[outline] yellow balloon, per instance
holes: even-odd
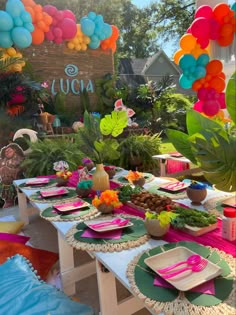
[[[81,46],[81,50],[84,51],[88,50],[87,49],[87,45],[86,44],[82,44]]]
[[[76,38],[72,39],[73,44],[77,45],[79,42],[79,41],[78,37],[74,37]]]
[[[11,57],[15,56],[16,54],[16,50],[12,47],[11,47],[6,50],[8,55]]]
[[[188,52],[193,49],[194,49],[195,46],[197,42],[197,39],[191,34],[186,34],[182,36],[180,40],[180,47],[184,50]]]
[[[12,71],[17,72],[21,72],[22,70],[22,66],[20,64],[16,64],[12,66]]]
[[[90,42],[90,38],[87,36],[84,37],[84,42],[85,44],[89,44]]]
[[[74,49],[75,45],[71,42],[69,42],[68,41],[67,46],[69,49]]]
[[[175,63],[178,65],[179,63],[179,61],[182,55],[185,53],[184,50],[180,49],[176,51],[173,58]]]
[[[82,50],[81,49],[81,45],[79,44],[75,46],[75,50],[78,51]]]

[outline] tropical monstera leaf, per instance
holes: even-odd
[[[111,115],[106,115],[100,122],[100,129],[102,134],[107,136],[109,135],[113,135],[111,136],[116,137],[118,136],[122,133],[124,129],[127,125],[128,124],[128,120],[127,113],[124,111],[120,111],[118,112],[112,111]]]
[[[229,113],[231,118],[236,125],[236,72],[235,72],[230,79],[227,85],[226,92],[226,99],[227,109]]]

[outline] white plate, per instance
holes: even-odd
[[[124,228],[133,226],[133,224],[132,222],[128,222],[126,225],[122,226],[116,225],[112,225],[101,228],[96,228],[89,226],[95,224],[102,223],[114,220],[115,219],[119,217],[105,217],[107,218],[96,219],[92,220],[84,221],[84,225],[85,224],[91,229],[97,232],[103,232],[115,230],[122,229]],[[125,218],[121,218],[123,222],[125,220],[126,220]]]
[[[189,271],[183,273],[170,279],[163,279],[168,282],[181,291],[187,291],[220,275],[222,272],[221,268],[215,264],[214,264],[208,260],[208,264],[203,270],[199,272],[195,272]],[[184,261],[190,256],[196,253],[184,247],[179,246],[175,248],[153,256],[145,259],[144,261],[146,265],[159,275],[162,278],[163,274],[158,272],[157,270],[167,267],[171,265],[179,262]],[[182,265],[174,269],[181,268],[186,267],[186,265]]]

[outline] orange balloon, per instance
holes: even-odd
[[[44,40],[45,36],[44,37],[44,33],[40,28],[36,27],[35,28],[33,32],[32,34],[31,32],[32,38],[32,43],[36,45],[37,45],[41,44]]]
[[[38,13],[42,13],[43,10],[41,5],[39,4],[38,4],[34,6],[34,11]]]
[[[111,25],[112,29],[112,36],[111,37],[115,40],[117,40],[119,36],[119,30],[115,25]]]
[[[223,78],[218,77],[214,77],[209,83],[209,86],[213,88],[219,93],[223,92],[225,88],[226,84],[225,85],[225,80],[221,79]]]
[[[179,62],[179,61],[183,54],[184,54],[184,50],[180,49],[176,51],[173,57],[174,61],[178,66]]]
[[[193,82],[195,83],[192,84],[192,89],[197,92],[202,86],[201,82],[199,81],[201,80],[197,80]]]
[[[223,37],[219,37],[219,39],[217,41],[219,45],[224,47],[228,46],[232,43],[234,38],[234,34],[229,35],[231,36]]]
[[[209,62],[206,67],[207,74],[216,75],[220,73],[222,71],[223,67],[222,62],[219,60],[213,60]]]
[[[22,0],[22,4],[23,2],[24,6],[28,6],[33,7],[35,4],[36,3],[32,0]]]
[[[217,5],[213,8],[213,14],[215,18],[219,21],[221,21],[224,17],[228,15],[230,11],[230,7],[225,3],[221,3]]]
[[[26,6],[25,9],[28,13],[30,13],[32,20],[33,24],[35,22],[36,18],[35,17],[35,13],[32,7],[28,6]]]
[[[180,40],[180,47],[184,50],[188,52],[189,51],[193,49],[194,49],[195,46],[197,42],[196,38],[191,34],[186,34],[182,36]]]
[[[233,35],[234,29],[234,28],[232,24],[226,24],[222,25],[222,26],[220,30],[220,34],[222,37],[226,37],[231,35],[232,33]]]
[[[226,76],[224,72],[220,72],[222,73],[218,74],[218,78],[219,77],[225,80],[226,78]]]

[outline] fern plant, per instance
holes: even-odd
[[[26,177],[35,177],[41,175],[45,175],[54,174],[55,172],[53,169],[53,163],[62,160],[66,161],[69,165],[69,169],[72,171],[77,169],[78,165],[80,165],[84,156],[80,150],[78,142],[72,142],[65,139],[46,139],[44,140],[40,140],[34,143],[29,143],[30,147],[32,151],[27,155],[25,159],[22,163],[22,167],[24,168],[24,172]]]

